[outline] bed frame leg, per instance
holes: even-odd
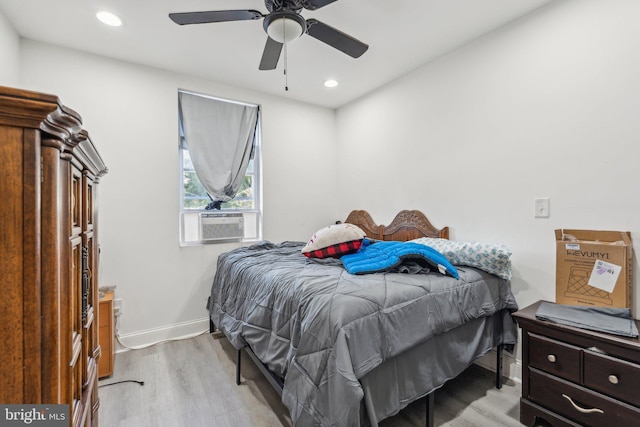
[[[426,408],[426,426],[429,427],[433,427],[434,425],[434,399],[435,391],[433,391],[427,395]]]
[[[209,331],[211,335],[214,339],[219,339],[224,337],[225,336],[223,332],[220,330],[216,330],[215,324],[210,319],[209,326]]]
[[[236,373],[236,384],[239,385],[241,384],[241,350],[237,350],[237,354]]]
[[[502,386],[502,381],[503,359],[503,344],[499,344],[496,349],[497,353],[496,362],[496,388],[501,390]]]

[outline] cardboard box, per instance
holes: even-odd
[[[631,308],[632,276],[632,245],[630,232],[578,230],[561,229],[555,230],[556,242],[556,303],[574,305]]]

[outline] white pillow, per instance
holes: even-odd
[[[428,238],[424,237],[413,240],[413,242],[423,244],[431,247],[441,253],[454,265],[458,265],[469,266],[477,268],[507,280],[511,280],[511,252],[504,244],[497,244],[473,242],[460,242],[437,238]]]
[[[360,248],[362,240],[367,234],[358,227],[352,224],[343,223],[341,224],[336,224],[325,227],[317,231],[310,239],[301,252],[308,257],[320,258],[331,257],[339,257],[346,254],[355,252]]]

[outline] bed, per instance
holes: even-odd
[[[433,424],[433,391],[458,375],[476,359],[497,348],[496,387],[501,387],[502,348],[512,352],[517,340],[517,327],[510,314],[518,308],[507,276],[484,267],[486,259],[475,265],[447,253],[449,228],[436,229],[421,211],[400,211],[388,226],[377,225],[366,211],[352,211],[343,223],[356,225],[366,235],[363,242],[377,248],[385,246],[383,242],[408,242],[397,246],[424,244],[443,247],[448,258],[452,257],[458,279],[442,270],[423,268],[416,274],[404,274],[397,267],[361,274],[350,274],[346,269],[348,256],[361,255],[365,246],[353,255],[316,259],[303,256],[304,242],[261,242],[220,255],[208,305],[212,331],[220,330],[238,351],[236,378],[240,383],[240,351],[244,348],[281,396],[295,426],[349,426],[372,425],[395,414],[415,400],[428,396],[427,425]]]

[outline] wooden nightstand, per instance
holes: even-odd
[[[527,426],[535,426],[541,419],[553,426],[640,426],[640,394],[638,388],[640,381],[640,340],[586,330],[539,320],[535,316],[540,301],[513,314],[522,330],[522,396],[520,404],[520,421]],[[640,321],[635,321],[640,330]]]
[[[104,293],[104,297],[99,299],[98,330],[99,343],[101,348],[101,355],[98,366],[98,377],[101,378],[113,375],[115,355],[114,328],[114,310],[113,305],[114,291]]]

